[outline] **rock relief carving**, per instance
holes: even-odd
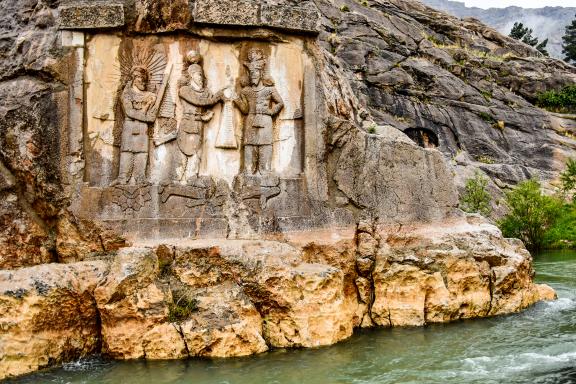
[[[228,88],[224,90],[224,95],[225,97],[223,109],[215,146],[216,148],[227,149],[237,149],[238,145],[236,137],[236,131],[234,115],[234,103],[232,98],[233,94],[233,87],[234,81],[231,74],[230,67],[226,66],[226,76],[228,80]]]
[[[243,82],[243,87],[234,101],[242,113],[246,116],[244,122],[243,154],[244,170],[247,174],[256,175],[265,175],[271,173],[273,150],[273,118],[284,108],[284,103],[276,89],[273,81],[266,71],[267,61],[262,50],[258,49],[251,49],[248,53],[248,61],[243,63],[247,70],[248,76]]]
[[[111,196],[111,201],[118,206],[125,212],[133,211],[134,212],[138,212],[143,207],[151,201],[151,189],[149,185],[140,186],[136,185],[134,186],[128,185],[120,186],[118,185],[112,189]]]
[[[206,81],[202,65],[202,57],[197,51],[193,50],[186,53],[185,82],[180,85],[179,90],[179,96],[182,104],[183,114],[177,134],[177,140],[178,146],[183,155],[177,176],[178,180],[182,183],[190,182],[198,176],[199,168],[202,155],[202,144],[204,129],[204,124],[210,121],[214,117],[214,112],[208,108],[215,106],[224,99],[223,90],[219,91],[215,94],[211,93],[206,86]]]
[[[123,116],[120,138],[120,156],[118,177],[112,182],[110,186],[123,185],[131,183],[141,184],[146,182],[146,170],[148,162],[150,133],[150,127],[157,119],[167,87],[171,69],[165,75],[166,61],[164,57],[155,52],[151,53],[145,51],[137,53],[133,56],[121,56],[120,62],[122,77],[126,80],[119,97],[118,103]],[[158,92],[154,90],[152,79],[162,77]]]

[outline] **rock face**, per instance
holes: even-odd
[[[460,18],[464,18],[473,17],[493,27],[503,34],[508,35],[515,22],[521,22],[525,25],[534,30],[534,34],[542,41],[549,38],[547,49],[552,56],[559,58],[563,58],[562,51],[562,38],[565,33],[565,27],[571,23],[576,13],[576,7],[552,7],[548,6],[539,8],[525,8],[513,6],[514,7],[484,9],[475,7],[466,7],[464,2],[445,0],[424,0],[422,2],[433,8],[440,10]]]
[[[576,70],[557,61],[532,57],[535,51],[474,21],[462,22],[411,1],[260,1],[242,1],[236,7],[204,1],[105,1],[99,4],[100,18],[91,13],[96,3],[37,0],[18,2],[0,0],[7,12],[0,16],[5,59],[0,64],[0,261],[2,288],[0,295],[0,372],[7,377],[98,351],[119,359],[241,356],[263,352],[272,347],[310,347],[333,344],[350,336],[357,327],[417,325],[516,312],[542,299],[553,299],[553,290],[532,284],[531,258],[519,242],[503,239],[497,228],[459,212],[454,180],[479,166],[501,187],[534,174],[553,179],[564,157],[573,153],[574,140],[559,134],[573,129],[562,116],[552,116],[530,105],[539,91],[574,83]],[[47,335],[23,346],[33,333]],[[48,313],[53,322],[40,321],[39,311]]]
[[[335,242],[324,233],[315,233],[312,240],[301,234],[295,235],[286,242],[242,240],[199,240],[176,244],[146,244],[143,248],[123,248],[111,262],[97,261],[65,265],[53,264],[3,272],[0,276],[0,316],[2,347],[0,351],[0,377],[9,377],[98,351],[117,359],[175,359],[193,357],[226,357],[250,355],[281,347],[314,347],[333,344],[351,336],[354,328],[378,326],[414,326],[517,312],[541,300],[554,300],[555,294],[550,287],[532,284],[531,258],[519,241],[503,239],[496,228],[479,218],[470,217],[441,225],[407,228],[402,230],[380,227],[368,222],[361,222],[356,232]]]
[[[105,262],[97,261],[66,265],[50,264],[13,271],[0,271],[0,378],[15,376],[98,352],[100,348],[100,332],[99,315],[93,293],[96,286],[104,276],[108,268]]]

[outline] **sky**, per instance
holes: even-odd
[[[472,6],[476,7],[485,8],[495,7],[500,8],[510,6],[519,6],[525,8],[539,8],[547,6],[553,6],[576,7],[576,0],[458,0],[466,2],[466,6],[472,7]]]

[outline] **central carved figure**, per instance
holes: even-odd
[[[284,108],[284,103],[274,85],[274,81],[266,74],[266,68],[267,62],[261,49],[251,49],[248,54],[248,61],[244,63],[248,71],[248,79],[244,80],[240,94],[234,101],[242,113],[246,115],[244,127],[244,171],[253,175],[257,174],[261,175],[270,173],[272,164],[273,144],[273,118]]]
[[[213,106],[223,100],[223,90],[213,94],[208,90],[205,84],[205,76],[201,65],[202,57],[197,51],[193,50],[187,53],[186,58],[186,63],[187,67],[184,73],[188,80],[179,89],[179,95],[182,102],[183,115],[177,137],[178,146],[184,156],[183,157],[177,176],[181,182],[187,182],[198,175],[202,151],[202,140],[205,123],[211,120],[214,114],[211,110],[207,111],[207,108]]]

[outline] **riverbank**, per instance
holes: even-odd
[[[575,251],[547,251],[535,256],[536,282],[549,284],[558,292],[559,299],[553,302],[541,302],[520,314],[415,328],[372,329],[360,331],[351,338],[334,346],[314,349],[275,350],[253,357],[229,359],[152,362],[139,361],[113,362],[95,358],[66,365],[62,368],[46,371],[8,382],[13,384],[52,383],[89,384],[126,383],[182,384],[192,382],[199,384],[228,383],[240,384],[279,383],[283,384],[308,383],[432,383],[565,383],[576,380],[576,259]]]

